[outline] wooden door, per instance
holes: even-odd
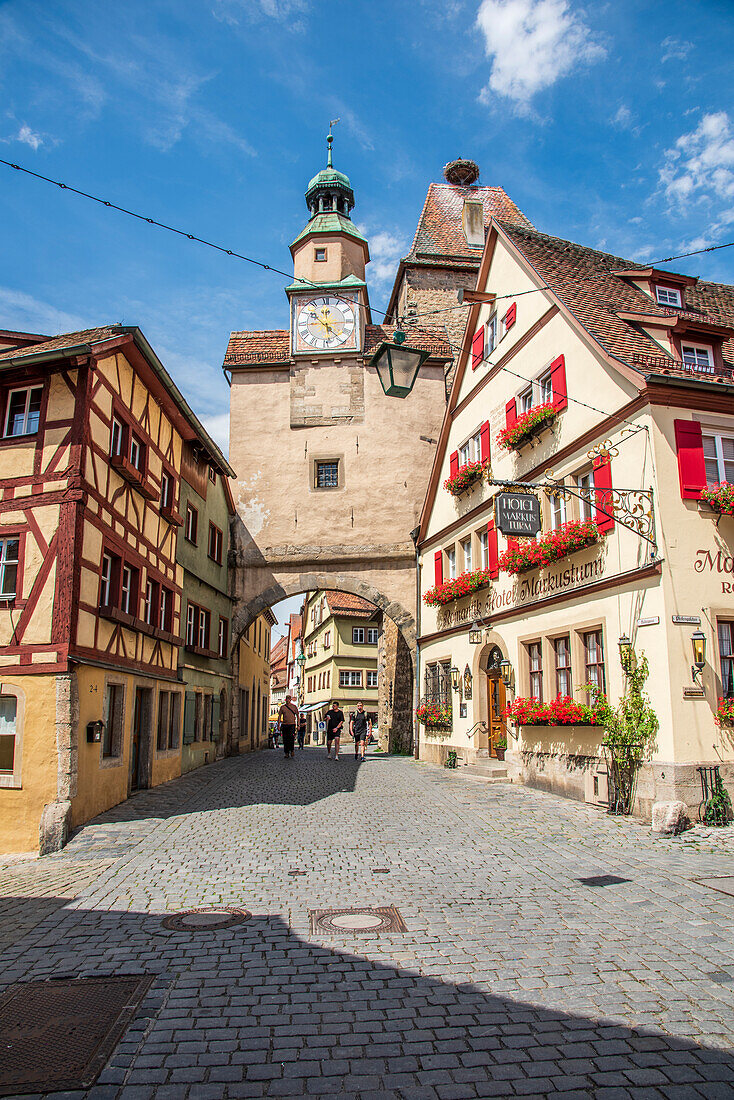
[[[133,720],[130,771],[130,789],[134,791],[149,786],[148,774],[151,726],[150,720],[152,689],[144,688],[136,688]]]
[[[496,741],[502,739],[506,739],[506,722],[502,715],[506,706],[506,695],[505,688],[498,670],[491,670],[488,674],[487,682],[489,743],[489,751],[491,756],[496,757]]]

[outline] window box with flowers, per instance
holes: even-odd
[[[489,465],[489,460],[471,461],[459,467],[457,471],[444,481],[444,487],[453,497],[458,497],[482,478]]]
[[[719,726],[734,727],[734,698],[729,698],[719,697],[716,715],[716,722]]]
[[[450,731],[452,727],[452,707],[450,703],[443,703],[423,702],[416,710],[416,717],[428,730],[437,731]]]
[[[423,600],[428,606],[441,606],[461,598],[487,586],[490,580],[490,572],[488,568],[464,572],[457,577],[433,586],[424,593]]]
[[[499,446],[507,450],[518,450],[545,429],[552,427],[558,414],[558,410],[550,401],[533,407],[519,416],[511,426],[500,431],[497,436],[497,442]]]
[[[511,574],[518,574],[550,564],[575,552],[598,542],[601,534],[596,523],[592,520],[574,521],[566,523],[535,540],[527,539],[509,547],[499,558],[499,568]]]
[[[509,719],[519,726],[594,726],[599,724],[595,711],[586,704],[578,703],[569,696],[559,696],[546,705],[534,698],[518,697],[505,709],[502,716]]]
[[[713,511],[723,515],[734,516],[734,484],[726,482],[724,482],[712,488],[704,488],[700,494],[700,499],[709,505]]]

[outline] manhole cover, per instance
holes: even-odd
[[[23,983],[10,988],[0,1004],[0,1095],[82,1089],[92,1085],[130,1021],[152,980],[151,975],[125,977],[91,978]]]
[[[577,880],[584,885],[590,887],[602,887],[619,884],[632,881],[626,878],[608,874],[588,877],[582,877]]]
[[[734,876],[720,876],[696,880],[699,884],[724,894],[734,897]]]
[[[251,913],[245,909],[226,906],[216,906],[212,907],[203,907],[180,912],[166,917],[162,921],[163,927],[177,931],[203,931],[218,930],[239,924],[251,918]]]
[[[312,933],[319,932],[333,933],[348,932],[406,932],[407,928],[398,910],[392,906],[387,907],[310,910],[311,928]]]

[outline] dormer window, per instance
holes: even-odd
[[[682,308],[681,290],[677,288],[668,286],[655,285],[655,292],[657,304],[677,308]]]
[[[684,368],[697,372],[710,373],[714,373],[714,365],[713,350],[711,346],[694,344],[682,344],[681,351]]]

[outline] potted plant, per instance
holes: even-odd
[[[480,480],[489,465],[488,459],[481,461],[471,461],[459,467],[457,471],[444,481],[444,487],[451,495],[458,497],[475,483]]]
[[[600,533],[597,524],[591,519],[581,521],[575,520],[566,522],[556,529],[548,532],[537,539],[523,539],[515,546],[508,547],[499,558],[499,567],[511,574],[517,574],[550,564],[568,555],[599,541]]]
[[[558,410],[549,402],[534,407],[519,416],[511,426],[500,431],[497,436],[497,442],[499,446],[507,450],[517,450],[541,431],[553,424],[558,414]]]
[[[423,702],[416,710],[416,716],[421,723],[425,726],[427,730],[444,730],[449,731],[452,726],[452,707],[450,703],[441,703]]]
[[[467,595],[488,585],[490,580],[490,572],[488,568],[462,572],[458,577],[443,582],[432,587],[423,594],[423,601],[430,606],[441,606]]]
[[[729,698],[719,697],[716,717],[716,721],[719,726],[734,726],[734,698]]]
[[[706,488],[701,491],[700,499],[708,503],[713,510],[720,514],[725,515],[734,516],[734,484],[726,482],[724,482],[712,488]]]
[[[494,747],[497,759],[501,761],[505,760],[505,754],[507,746],[507,740],[506,736],[501,736],[494,741]]]

